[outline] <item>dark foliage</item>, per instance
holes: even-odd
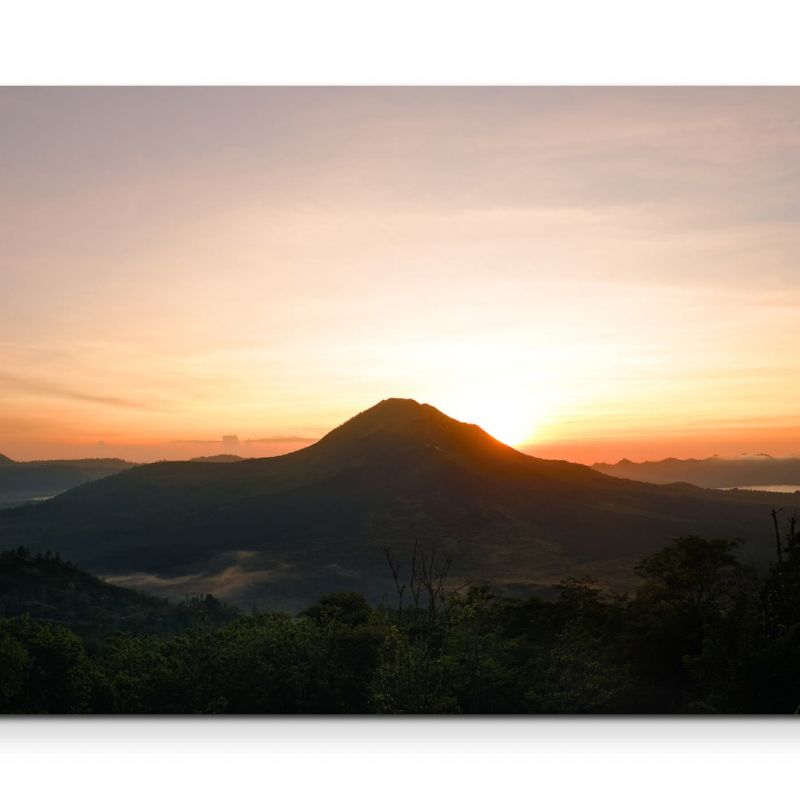
[[[162,634],[178,632],[193,626],[212,626],[226,623],[240,615],[236,609],[220,602],[210,595],[190,598],[178,604],[108,583],[61,559],[58,553],[33,554],[24,548],[0,553],[0,617],[29,616],[34,622],[62,624],[92,644],[116,632],[143,634]]]
[[[412,713],[794,713],[800,701],[800,551],[795,520],[775,515],[776,564],[763,576],[738,561],[736,540],[682,537],[637,564],[640,585],[633,596],[605,594],[589,577],[562,581],[554,600],[500,598],[484,585],[444,589],[451,561],[415,545],[408,567],[387,553],[397,600],[375,608],[356,592],[330,593],[298,615],[258,613],[231,619],[232,612],[213,598],[203,598],[183,609],[110,586],[53,557],[16,552],[0,555],[2,600],[12,613],[0,620],[0,710],[6,713]],[[142,619],[158,620],[155,632],[142,632]],[[43,588],[41,597],[30,597],[35,584]]]

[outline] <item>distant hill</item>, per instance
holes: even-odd
[[[525,593],[542,589],[568,575],[594,574],[608,586],[624,588],[633,584],[632,562],[682,534],[744,537],[746,557],[771,556],[768,508],[776,503],[774,495],[751,493],[741,496],[687,486],[659,486],[615,478],[578,464],[534,458],[496,441],[479,427],[454,420],[431,406],[410,400],[390,399],[362,412],[309,447],[281,456],[224,463],[162,462],[140,466],[76,488],[44,503],[0,512],[0,545],[57,550],[90,570],[130,586],[141,586],[169,595],[205,590],[244,606],[296,609],[331,590],[360,590],[377,602],[393,593],[383,553],[384,546],[407,559],[415,543],[453,554],[453,581],[483,580],[506,592]]]
[[[230,463],[245,460],[241,457],[233,454],[219,454],[217,455],[195,457],[189,460],[195,462],[226,463]]]
[[[683,482],[706,488],[727,488],[741,486],[800,485],[800,458],[773,458],[765,454],[754,456],[729,459],[716,456],[704,459],[682,459],[669,458],[659,461],[648,461],[637,463],[624,459],[614,464],[594,463],[593,469],[611,476],[660,484]]]
[[[53,496],[84,483],[116,474],[135,465],[120,459],[92,459],[15,462],[3,455],[0,459],[0,507],[15,505]]]

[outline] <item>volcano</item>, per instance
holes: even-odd
[[[118,583],[173,596],[208,591],[241,605],[295,609],[332,590],[359,590],[375,601],[386,599],[391,590],[384,549],[403,561],[417,544],[451,554],[453,581],[488,582],[499,591],[517,594],[541,591],[569,575],[592,575],[609,587],[624,589],[632,586],[634,561],[681,535],[740,536],[748,556],[758,562],[771,552],[768,524],[773,495],[748,493],[746,497],[682,484],[660,486],[612,477],[578,464],[530,457],[498,441],[477,426],[454,420],[432,406],[407,399],[387,399],[357,415],[310,446],[283,456],[228,462],[162,462],[141,466],[80,486],[46,502],[0,512],[0,546],[50,549]]]

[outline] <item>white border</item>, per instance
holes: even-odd
[[[250,718],[228,719],[202,717],[151,719],[6,719],[0,723],[0,752],[4,797],[109,798],[160,798],[307,797],[385,800],[424,798],[606,797],[615,800],[774,796],[792,789],[800,737],[800,727],[793,718],[768,720],[724,719],[628,719],[510,718],[346,719]]]
[[[0,8],[0,83],[49,84],[482,84],[755,84],[800,82],[797,41],[800,6],[787,0],[762,0],[757,4],[740,0],[556,0],[300,0],[217,0],[7,0]]]

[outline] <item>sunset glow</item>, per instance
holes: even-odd
[[[221,452],[226,434],[239,455],[269,455],[303,447],[349,417],[388,396],[414,397],[533,454],[582,461],[741,454],[745,452],[800,453],[800,286],[798,282],[800,94],[796,89],[219,89],[5,89],[0,89],[0,239],[0,452],[16,459],[110,456],[147,460]]]

